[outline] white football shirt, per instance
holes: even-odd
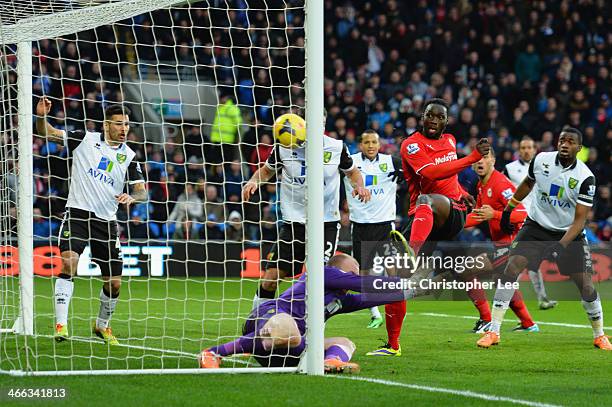
[[[115,220],[118,207],[116,196],[123,193],[127,176],[129,184],[143,183],[144,179],[139,163],[132,161],[136,153],[124,143],[117,148],[113,148],[105,142],[102,134],[96,132],[64,131],[64,143],[73,160],[71,168],[69,192],[66,207],[79,209],[92,212],[98,217],[105,220]]]
[[[280,203],[283,221],[305,223],[306,199],[306,174],[305,147],[289,149],[278,145],[274,150],[266,162],[266,166],[273,171],[281,170],[280,179]],[[323,139],[324,145],[324,154],[323,158],[324,168],[324,222],[334,222],[340,220],[339,204],[340,198],[340,176],[339,169],[347,172],[355,166],[343,142],[324,135]]]
[[[582,161],[578,160],[568,168],[562,167],[557,156],[557,152],[544,152],[537,155],[529,165],[528,177],[536,182],[533,189],[533,199],[529,213],[530,218],[546,229],[557,232],[566,232],[574,221],[576,204],[592,207],[596,189],[595,177],[587,166]]]
[[[364,203],[352,196],[353,188],[349,180],[345,179],[344,182],[350,213],[350,220],[353,222],[367,224],[387,222],[394,222],[396,215],[396,202],[397,184],[390,175],[397,169],[401,169],[401,164],[394,163],[393,156],[386,154],[379,154],[372,160],[368,159],[365,155],[360,152],[351,156],[354,163],[361,172],[365,187],[371,192],[371,201]]]

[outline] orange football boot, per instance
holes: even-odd
[[[492,347],[490,346],[498,345],[500,342],[500,335],[495,332],[491,331],[487,331],[487,332],[482,335],[482,336],[477,342],[478,347],[487,348]]]

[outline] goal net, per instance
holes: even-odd
[[[275,177],[261,185],[255,197],[244,203],[241,193],[242,186],[265,161],[273,148],[272,124],[277,116],[291,111],[305,117],[305,0],[240,0],[192,1],[148,0],[67,1],[11,0],[0,5],[0,107],[0,372],[18,374],[105,374],[139,372],[200,372],[197,358],[201,350],[237,339],[249,315],[269,249],[280,237],[279,191]],[[70,141],[73,134],[104,134],[104,110],[115,103],[131,109],[127,143],[143,171],[148,197],[147,202],[120,206],[116,214],[122,261],[119,295],[109,324],[118,346],[93,334],[103,312],[108,312],[115,289],[105,285],[104,266],[92,256],[94,243],[111,253],[115,240],[89,242],[78,259],[66,324],[68,340],[57,341],[57,284],[63,269],[59,233],[73,244],[79,237],[62,226],[70,186],[76,177]],[[297,371],[303,367],[259,368],[251,354],[224,358],[221,371]],[[126,160],[118,154],[90,168],[87,175],[102,183],[123,182],[113,179],[111,168]],[[68,143],[37,135],[35,119],[43,119],[68,135]],[[52,104],[46,117],[36,116],[37,103],[44,97]],[[279,283],[279,293],[291,282]],[[93,190],[86,199],[97,200]]]

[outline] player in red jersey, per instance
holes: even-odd
[[[408,229],[409,233],[409,245],[415,253],[430,254],[437,241],[451,240],[463,229],[467,211],[466,200],[474,201],[460,185],[457,174],[488,154],[490,146],[487,139],[481,139],[472,153],[461,159],[457,157],[455,136],[444,132],[448,121],[448,106],[443,99],[430,99],[424,106],[422,118],[422,132],[417,131],[408,136],[403,142],[400,149],[404,175],[409,189],[410,201]],[[390,304],[385,307],[388,342],[380,348],[367,354],[373,356],[401,356],[399,341],[403,319],[406,313],[406,301]]]
[[[495,155],[491,148],[490,153],[472,166],[480,179],[477,186],[478,193],[475,208],[467,217],[465,225],[466,228],[475,226],[484,221],[488,222],[491,239],[494,245],[493,251],[484,257],[483,267],[458,275],[461,280],[476,280],[475,275],[492,274],[499,275],[503,272],[509,256],[510,246],[527,215],[526,209],[520,204],[512,213],[511,222],[514,227],[513,231],[503,230],[500,224],[502,212],[513,195],[516,188],[508,178],[494,168],[495,162]],[[486,332],[491,322],[491,313],[484,289],[480,287],[468,290],[468,295],[480,313],[480,317],[472,332],[479,333]],[[521,292],[517,289],[510,303],[510,307],[520,319],[520,324],[513,330],[528,332],[539,332],[539,327],[533,321],[525,304]]]

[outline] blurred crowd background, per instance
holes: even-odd
[[[604,0],[552,1],[467,1],[325,0],[325,101],[327,111],[326,134],[344,141],[351,153],[357,153],[360,134],[369,127],[380,134],[383,153],[397,154],[402,139],[418,128],[424,102],[431,97],[445,98],[451,109],[448,131],[456,136],[459,155],[468,154],[477,138],[489,137],[496,151],[498,169],[518,158],[518,141],[525,135],[536,141],[538,151],[554,151],[559,131],[566,124],[580,129],[584,135],[584,148],[579,158],[587,163],[597,178],[598,190],[588,229],[591,242],[609,241],[612,234],[611,162],[612,136],[612,5]],[[273,182],[263,187],[260,195],[251,203],[241,202],[240,187],[265,160],[272,149],[271,125],[276,116],[289,110],[304,114],[304,19],[301,1],[259,0],[194,2],[189,8],[160,11],[58,40],[45,40],[34,43],[34,102],[43,93],[54,101],[50,123],[68,130],[100,130],[104,106],[124,102],[121,81],[148,78],[207,81],[217,84],[218,102],[214,123],[168,121],[162,143],[148,140],[145,126],[137,123],[128,137],[139,161],[145,164],[150,202],[119,211],[122,238],[188,239],[275,240],[280,217],[277,185]],[[56,234],[67,195],[68,165],[65,148],[37,137],[34,141],[35,183],[35,235],[44,238]],[[407,211],[406,186],[398,194],[398,224],[404,222]],[[467,190],[475,193],[476,176],[470,168],[459,177]],[[342,204],[343,239],[350,240],[346,203]],[[2,55],[9,67],[15,65],[14,50],[6,46]],[[15,146],[17,134],[5,131],[3,145]],[[465,232],[464,239],[485,239],[486,231]],[[4,177],[15,187],[14,161]],[[15,87],[5,87],[5,100],[15,101]],[[8,73],[9,83],[15,83],[15,72]],[[5,102],[4,113],[11,111]]]

